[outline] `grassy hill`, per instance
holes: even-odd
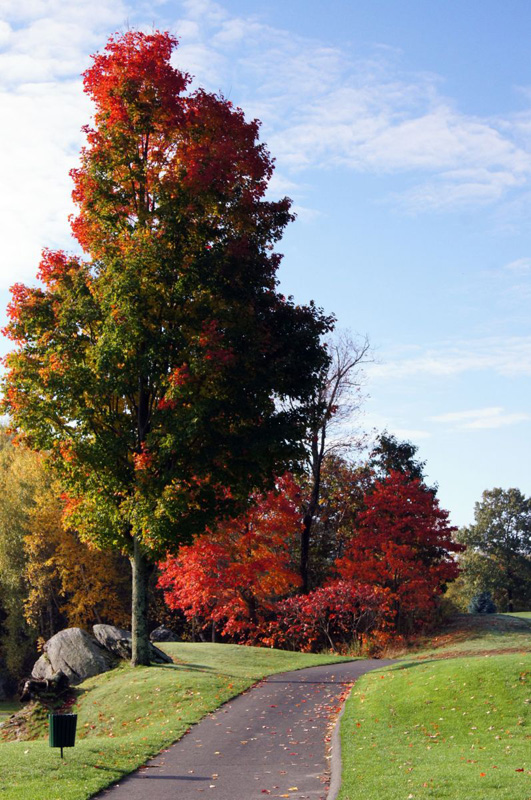
[[[75,748],[65,750],[65,759],[61,761],[59,751],[48,747],[45,713],[34,712],[29,724],[31,741],[5,741],[0,743],[0,798],[7,800],[85,800],[102,788],[116,781],[142,764],[150,757],[181,737],[189,727],[206,714],[269,674],[337,661],[334,656],[319,656],[240,646],[178,643],[162,646],[173,657],[175,664],[133,669],[126,665],[88,680],[78,688],[76,705],[72,708],[78,715],[78,736]]]
[[[505,615],[461,616],[438,634],[402,656],[393,667],[368,674],[356,684],[342,720],[342,752],[344,771],[340,800],[527,800],[531,797],[531,620]],[[65,751],[65,760],[48,747],[44,715],[32,714],[32,741],[0,742],[0,797],[5,800],[85,800],[105,786],[116,781],[178,738],[204,715],[270,673],[330,662],[334,657],[302,655],[273,650],[209,644],[168,644],[163,647],[174,657],[174,665],[134,669],[126,665],[88,681],[78,688],[76,707],[79,736],[75,749]]]
[[[485,655],[506,652],[523,652],[531,649],[531,616],[524,616],[526,612],[519,614],[472,615],[462,614],[458,615],[436,634],[423,639],[411,650],[402,650],[397,653],[397,657],[410,659],[445,658],[468,655]]]
[[[470,616],[462,615],[440,634],[391,668],[366,675],[355,686],[343,717],[341,731],[343,766],[343,782],[339,800],[491,800],[502,798],[509,800],[530,800],[531,790],[531,624],[524,619],[502,615]]]

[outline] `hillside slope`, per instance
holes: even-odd
[[[117,781],[179,738],[202,717],[267,675],[337,661],[338,657],[312,655],[232,645],[194,644],[163,644],[176,663],[134,669],[126,665],[88,680],[77,689],[77,702],[72,710],[78,713],[78,735],[75,748],[66,750],[63,762],[57,750],[50,749],[47,740],[47,723],[34,724],[35,741],[0,742],[0,797],[4,800],[86,800],[102,788]]]
[[[462,615],[425,647],[389,669],[366,676],[357,683],[347,705],[341,728],[343,767],[343,782],[339,800],[495,800],[529,800],[531,793],[531,626],[526,620],[496,615],[477,617]]]

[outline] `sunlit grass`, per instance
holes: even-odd
[[[65,759],[61,760],[59,750],[50,749],[46,740],[0,743],[0,800],[85,800],[105,786],[118,780],[183,735],[192,724],[266,675],[336,661],[336,657],[303,654],[221,644],[163,644],[178,664],[133,669],[127,665],[88,680],[80,687],[77,706],[73,709],[78,715],[78,736],[75,748],[64,750]]]
[[[341,727],[343,778],[340,800],[490,800],[529,800],[531,792],[531,655],[523,653],[401,663],[389,669],[367,674],[357,682],[345,712]],[[495,639],[499,648],[503,640]]]

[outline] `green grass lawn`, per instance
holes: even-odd
[[[335,656],[320,656],[221,644],[163,644],[177,664],[133,669],[127,665],[89,680],[80,687],[77,705],[73,710],[78,713],[78,736],[75,748],[65,750],[65,759],[61,760],[59,750],[49,748],[46,738],[46,725],[41,725],[40,738],[34,741],[0,743],[0,800],[85,800],[105,786],[118,780],[183,735],[189,727],[206,714],[269,674],[337,661]]]
[[[421,660],[431,657],[441,657],[493,653],[497,651],[531,651],[531,618],[526,617],[522,614],[460,615],[439,633],[427,638],[422,644],[411,651],[398,652],[397,657],[404,657],[410,660]]]
[[[519,612],[508,612],[503,616],[510,616],[522,618],[526,619],[531,620],[531,611],[523,611]]]
[[[531,796],[531,655],[521,650],[525,647],[531,649],[531,632],[513,630],[510,623],[504,635],[501,624],[491,617],[490,622],[479,621],[480,629],[469,640],[465,636],[432,651],[438,658],[430,659],[422,652],[416,661],[407,660],[387,669],[368,674],[356,683],[341,723],[343,779],[339,800],[497,800],[529,800]],[[445,651],[452,652],[457,648],[467,652],[490,653],[469,657],[439,658]],[[513,646],[521,652],[497,654],[501,650]]]

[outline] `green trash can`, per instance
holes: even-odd
[[[51,713],[49,716],[49,743],[50,747],[59,747],[61,750],[61,757],[63,757],[63,748],[68,747],[73,747],[75,744],[75,740],[77,721],[77,714],[57,714]]]

